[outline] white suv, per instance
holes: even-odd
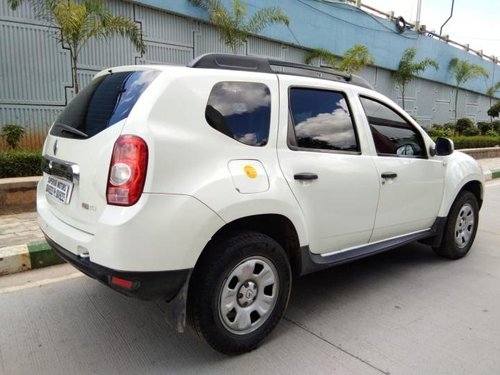
[[[411,117],[390,100],[371,89],[365,80],[331,70],[259,58],[224,55],[204,55],[187,66],[129,66],[104,70],[70,103],[52,126],[44,146],[43,177],[38,186],[37,206],[40,226],[55,251],[81,271],[124,294],[149,299],[169,300],[168,318],[179,331],[183,331],[187,318],[212,347],[224,353],[239,353],[253,349],[271,332],[284,314],[290,295],[292,274],[300,275],[384,251],[417,240],[426,240],[439,255],[454,259],[465,256],[474,241],[483,194],[483,174],[477,163],[467,155],[453,151],[452,141],[443,138],[434,143]]]

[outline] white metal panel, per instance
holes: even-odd
[[[70,59],[69,51],[63,49],[53,35],[54,30],[39,26],[0,21],[0,55],[2,59],[0,66],[0,78],[2,83],[0,87],[0,101],[3,105],[8,104],[65,105],[65,94],[64,87],[71,84]]]
[[[141,23],[144,37],[144,40],[149,41],[193,48],[193,31],[195,27],[194,21],[183,17],[136,5],[135,20]]]

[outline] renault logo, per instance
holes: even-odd
[[[57,153],[58,148],[57,146],[58,140],[56,140],[53,146],[53,154],[56,155]]]

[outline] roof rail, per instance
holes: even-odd
[[[191,61],[187,66],[194,68],[217,69],[223,69],[271,73],[276,73],[291,74],[311,77],[311,73],[317,74],[313,77],[344,82],[371,89],[374,89],[368,81],[361,77],[332,69],[323,67],[317,67],[309,65],[259,57],[243,56],[237,55],[223,54],[207,53]],[[303,73],[295,73],[280,72],[272,69],[273,66],[277,67],[297,69],[303,71]],[[310,74],[303,74],[307,72]]]

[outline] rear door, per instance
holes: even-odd
[[[363,146],[350,107],[350,99],[344,85],[335,85],[305,78],[280,76],[280,133],[278,147],[278,155],[281,168],[302,210],[307,226],[310,250],[314,253],[324,254],[355,246],[366,244],[370,238],[374,224],[379,192],[379,181],[372,157],[363,155]]]
[[[54,215],[66,223],[91,234],[98,218],[106,205],[106,188],[111,156],[114,144],[119,135],[130,112],[140,96],[159,72],[152,70],[135,71],[117,72],[101,76],[95,79],[72,100],[54,123],[45,142],[43,160],[43,177],[41,183],[45,193],[46,203],[50,208]]]

